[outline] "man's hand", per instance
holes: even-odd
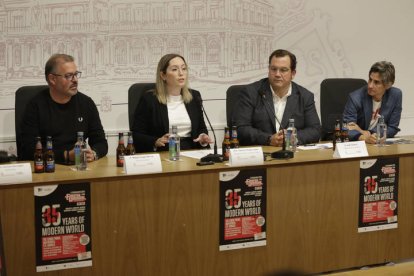
[[[283,130],[280,131],[274,134],[270,137],[270,143],[268,143],[272,146],[276,146],[281,147],[283,146],[283,136],[282,132]]]

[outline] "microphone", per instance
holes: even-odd
[[[222,155],[217,153],[217,141],[214,129],[213,128],[208,116],[204,108],[202,101],[201,96],[197,96],[197,99],[204,114],[213,133],[214,141],[214,145],[213,150],[214,148],[214,153],[206,155],[199,160],[202,162],[210,162],[218,163],[223,162],[223,158]]]
[[[294,152],[289,150],[286,150],[285,136],[285,132],[280,121],[279,120],[274,111],[266,100],[266,96],[264,91],[260,89],[259,94],[263,102],[264,102],[265,108],[269,109],[278,123],[279,123],[279,125],[282,130],[282,150],[276,151],[272,153],[271,152],[271,157],[275,159],[289,159],[294,157]]]
[[[6,151],[2,150],[0,150],[0,163],[7,163],[12,161],[16,161],[16,159],[17,159],[15,155],[8,155],[8,153]]]
[[[273,109],[271,108],[269,104],[266,100],[266,96],[264,91],[260,90],[259,93],[260,97],[261,96],[263,103],[264,101],[265,107],[265,108],[269,109],[276,120],[280,127],[281,129],[282,127],[282,125],[275,113]]]

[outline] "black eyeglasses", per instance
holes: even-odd
[[[67,80],[70,81],[68,80],[73,80],[74,77],[78,78],[77,79],[81,78],[81,76],[82,72],[78,71],[74,72],[76,73],[70,73],[63,75],[52,73],[51,74],[55,76],[58,76],[63,77]]]

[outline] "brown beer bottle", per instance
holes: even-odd
[[[132,132],[128,132],[128,143],[126,148],[125,155],[135,155],[135,149],[134,145],[133,140]]]
[[[116,163],[117,167],[123,167],[124,163],[124,158],[126,150],[125,146],[124,145],[124,135],[123,133],[119,133],[119,142],[116,151]]]
[[[230,140],[230,131],[229,127],[225,127],[225,133],[224,138],[222,144],[222,151],[223,161],[228,161],[229,159],[231,145]]]
[[[341,124],[339,119],[338,118],[335,122],[335,127],[333,137],[333,149],[334,151],[336,147],[336,143],[340,143],[342,142],[341,137]]]
[[[52,137],[51,136],[47,136],[46,149],[46,153],[45,151],[44,156],[45,172],[46,172],[50,173],[55,172],[55,159],[53,149]]]
[[[239,148],[239,143],[237,131],[237,126],[232,126],[232,131],[230,145],[231,148]]]
[[[41,137],[36,137],[36,143],[34,155],[34,172],[37,173],[43,173],[45,168],[44,163],[43,152],[41,140]]]

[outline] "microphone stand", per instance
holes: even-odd
[[[214,149],[214,153],[207,154],[207,155],[201,158],[200,159],[201,162],[209,162],[218,163],[223,162],[223,158],[222,155],[217,153],[217,141],[216,137],[215,132],[210,121],[202,103],[202,100],[200,96],[199,102],[202,110],[205,115],[209,125],[213,133],[214,140],[214,144],[213,149]]]

